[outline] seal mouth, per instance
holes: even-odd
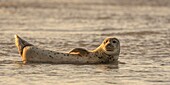
[[[106,49],[106,51],[115,51],[112,49]]]

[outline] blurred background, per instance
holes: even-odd
[[[32,84],[33,85],[41,83],[45,85],[49,84],[65,84],[84,85],[89,84],[100,85],[111,84],[120,85],[124,84],[129,85],[170,85],[170,13],[170,0],[69,0],[71,1],[65,0],[0,0],[0,70],[0,84],[5,85],[28,85]],[[120,64],[118,69],[110,67],[110,65],[63,65],[41,64],[22,65],[14,62],[21,61],[21,59],[14,44],[14,35],[17,34],[26,40],[41,48],[62,52],[69,52],[72,48],[80,47],[92,50],[99,46],[105,37],[117,37],[121,43],[121,52],[119,60],[124,62],[127,64]]]

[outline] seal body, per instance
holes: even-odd
[[[97,57],[93,57],[93,53],[89,53],[88,55],[84,56],[82,56],[78,54],[74,54],[64,53],[58,52],[47,50],[43,50],[34,46],[28,46],[23,49],[22,60],[24,63],[33,62],[42,63],[40,62],[45,63],[50,63],[65,64],[87,64],[85,63],[90,64],[92,64],[99,63],[99,59]]]
[[[19,36],[15,35],[15,43],[18,49],[20,55],[21,55],[23,63],[48,63],[65,64],[93,64],[110,63],[115,63],[117,64],[119,54],[120,50],[120,45],[118,39],[116,42],[118,43],[115,48],[114,45],[111,45],[111,47],[105,48],[109,45],[106,45],[106,41],[101,44],[98,48],[92,51],[87,51],[86,49],[80,48],[76,48],[71,51],[68,53],[63,53],[54,51],[46,50],[39,48],[35,46],[20,38]],[[115,53],[113,52],[114,50],[115,52]]]

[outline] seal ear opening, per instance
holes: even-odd
[[[84,56],[90,53],[85,49],[81,48],[75,48],[68,53],[70,54],[78,54],[82,56]]]
[[[24,40],[17,35],[13,36],[15,37],[15,45],[17,46],[19,54],[22,56],[22,54],[24,47],[29,46],[33,46],[33,45]]]

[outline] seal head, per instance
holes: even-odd
[[[120,53],[120,43],[118,39],[116,38],[106,38],[101,45],[101,47],[105,53],[109,55],[112,55],[115,54],[113,55],[118,54]]]
[[[105,39],[99,47],[92,51],[93,52],[98,55],[98,58],[102,61],[100,62],[109,63],[115,63],[116,61],[116,65],[117,64],[120,52],[120,43],[118,39],[116,38],[105,38]]]

